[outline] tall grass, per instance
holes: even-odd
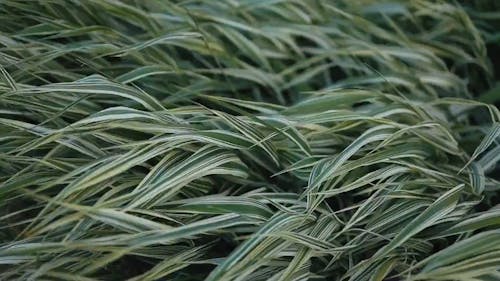
[[[498,162],[500,158],[500,111],[492,104],[500,95],[494,90],[495,76],[486,45],[495,44],[496,13],[475,2],[464,8],[455,2],[423,0],[409,1],[315,1],[273,0],[177,1],[58,0],[30,1],[5,0],[0,3],[0,238],[0,279],[5,280],[394,280],[452,280],[483,281],[500,279],[500,224]]]

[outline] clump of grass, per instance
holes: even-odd
[[[498,171],[500,122],[499,108],[472,98],[495,83],[485,43],[491,22],[482,20],[482,12],[441,1],[111,1],[5,1],[1,4],[0,49],[1,72],[0,97],[0,278],[4,280],[433,280],[495,280],[500,278],[500,224]]]

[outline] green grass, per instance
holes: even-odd
[[[54,0],[34,1],[6,0],[0,3],[0,280],[274,280],[343,280],[347,281],[444,280],[483,281],[500,280],[500,142],[500,110],[492,103],[500,101],[491,46],[498,46],[499,15],[495,1],[470,1],[465,8],[452,1],[386,1],[268,0],[180,1]]]

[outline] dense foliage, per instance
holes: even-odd
[[[424,0],[400,1],[349,0],[223,0],[163,1],[115,0],[5,0],[0,2],[0,280],[9,280],[360,280],[460,280],[475,281],[500,280],[500,142],[500,112],[493,103],[500,101],[500,87],[496,86],[494,52],[500,47],[500,14],[496,1],[467,1],[465,7],[454,1]]]

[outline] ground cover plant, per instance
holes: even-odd
[[[500,6],[496,1],[449,1],[429,0],[399,1],[255,0],[191,1],[45,0],[35,1],[5,0],[0,2],[0,280],[292,280],[456,280],[479,281],[500,280],[500,196],[499,192],[500,128],[498,69]]]

